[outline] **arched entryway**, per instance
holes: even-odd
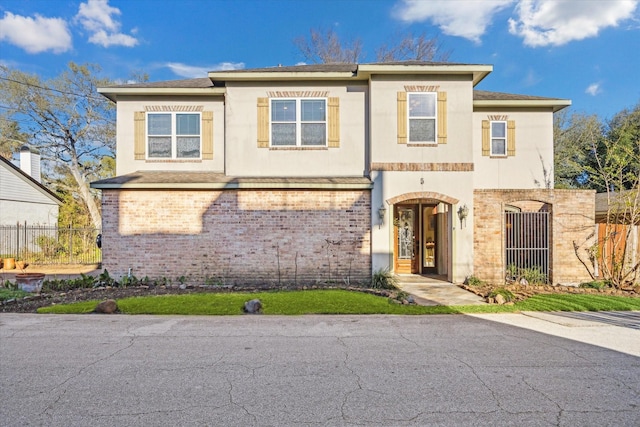
[[[388,204],[393,207],[393,265],[395,274],[420,274],[444,276],[449,276],[451,267],[452,241],[452,207],[458,200],[442,194],[431,192],[419,192],[401,195],[387,200]]]

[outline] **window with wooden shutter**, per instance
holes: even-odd
[[[507,155],[510,156],[515,156],[515,121],[513,120],[508,120],[507,123]]]
[[[340,120],[339,101],[339,97],[330,97],[328,100],[328,125],[329,129],[328,136],[328,146],[331,148],[336,148],[340,147]]]
[[[203,111],[202,114],[202,160],[213,160],[213,111]]]
[[[134,156],[135,160],[145,160],[146,133],[146,114],[143,110],[142,112],[134,112]]]
[[[397,93],[397,140],[398,144],[407,144],[407,93],[403,91]]]
[[[269,98],[258,98],[257,103],[257,130],[258,134],[257,137],[258,148],[269,148]]]
[[[447,96],[446,92],[437,92],[438,101],[437,105],[438,139],[438,144],[447,144]]]
[[[488,120],[483,120],[482,123],[482,156],[489,156],[490,154],[490,121]]]

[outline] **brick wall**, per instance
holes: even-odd
[[[184,275],[193,283],[258,284],[307,284],[322,281],[356,282],[369,281],[371,273],[370,240],[370,191],[241,190],[229,191],[103,190],[103,265],[114,278],[127,274],[130,267],[135,277],[166,278],[173,280]]]
[[[574,284],[590,280],[587,270],[577,257],[574,248],[574,243],[581,246],[580,252],[585,260],[584,248],[590,245],[593,239],[595,216],[595,192],[590,190],[474,190],[474,275],[481,279],[495,283],[503,283],[505,276],[504,253],[504,236],[503,213],[505,205],[535,206],[532,203],[522,204],[517,202],[534,201],[548,204],[551,213],[550,222],[550,267],[551,279],[554,284]]]

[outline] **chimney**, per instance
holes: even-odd
[[[41,182],[40,153],[35,150],[32,151],[28,146],[25,145],[20,148],[20,169],[27,174],[33,178],[38,182]]]

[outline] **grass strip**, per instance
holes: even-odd
[[[120,312],[124,314],[185,315],[240,315],[245,301],[252,299],[260,299],[263,305],[264,314],[271,315],[339,314],[384,314],[407,315],[469,313],[508,313],[522,311],[617,311],[640,310],[640,298],[592,295],[538,295],[512,305],[427,306],[394,304],[387,298],[359,292],[340,290],[308,290],[306,291],[279,291],[255,293],[209,293],[136,297],[121,299],[117,301]],[[38,313],[79,314],[92,312],[98,301],[86,301],[79,303],[51,306],[38,309]]]

